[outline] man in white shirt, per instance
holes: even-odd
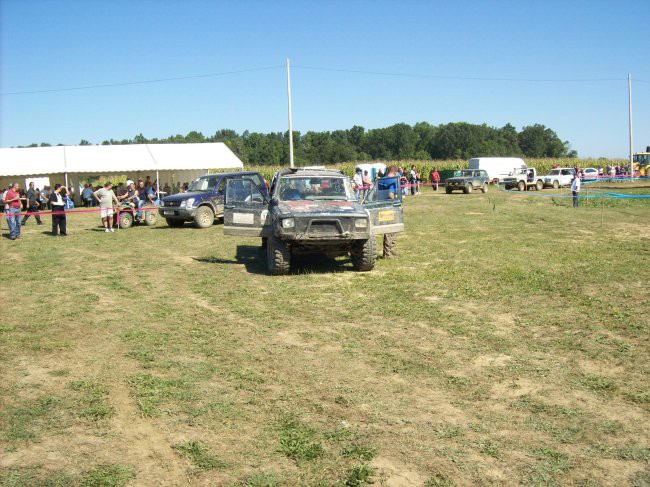
[[[581,185],[580,179],[579,172],[576,172],[573,180],[571,185],[571,189],[573,197],[573,207],[575,208],[579,207],[579,199],[580,183]]]

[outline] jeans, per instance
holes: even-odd
[[[6,218],[8,223],[9,229],[9,236],[12,240],[20,236],[21,225],[20,212],[20,208],[10,208],[6,208]]]
[[[141,219],[142,215],[142,213],[141,208],[145,206],[146,202],[145,200],[140,199],[137,203],[137,207],[136,218]]]
[[[34,203],[35,204],[30,204],[29,208],[29,212],[38,212],[39,208],[38,204]],[[28,214],[24,216],[22,220],[22,224],[24,225],[25,223],[31,215]],[[38,224],[42,223],[40,216],[38,214],[34,215],[34,216]]]
[[[579,192],[577,191],[572,191],[573,197],[573,207],[575,208],[579,207]]]

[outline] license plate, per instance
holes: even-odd
[[[379,211],[378,214],[378,222],[386,222],[393,221],[395,218],[395,214],[393,210],[385,210],[383,211]]]
[[[164,211],[163,214],[166,215],[173,215],[174,213],[174,211]]]

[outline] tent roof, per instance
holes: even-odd
[[[64,173],[126,173],[135,171],[217,169],[243,168],[243,162],[223,143],[198,143],[196,144],[148,144],[85,146],[68,146],[21,148],[0,148],[0,176],[38,175]]]

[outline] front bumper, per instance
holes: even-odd
[[[192,208],[168,207],[159,207],[159,212],[160,216],[167,219],[178,220],[192,220],[196,212],[196,208]]]
[[[285,240],[308,242],[319,242],[321,243],[329,241],[336,242],[354,240],[366,239],[370,238],[370,222],[368,216],[364,214],[342,217],[338,215],[325,215],[293,217],[296,225],[292,228],[283,228],[279,221],[276,227],[276,235]],[[355,226],[355,220],[366,219],[366,226],[362,228]]]

